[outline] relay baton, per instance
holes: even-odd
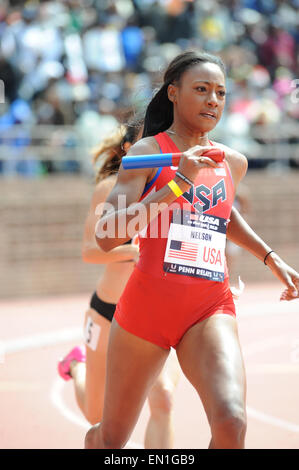
[[[182,155],[182,153],[166,153],[162,154],[152,154],[148,155],[128,156],[123,157],[122,164],[124,169],[133,169],[150,168],[161,167],[174,166],[178,166]],[[212,159],[216,162],[221,162],[224,158],[224,152],[219,149],[212,149],[206,151],[202,156],[208,157]]]

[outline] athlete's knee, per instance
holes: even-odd
[[[123,448],[126,444],[128,440],[129,437],[127,433],[122,431],[119,426],[115,425],[108,425],[102,427],[102,439],[104,446],[104,448],[109,449],[119,449]]]
[[[234,403],[223,403],[212,416],[210,423],[213,437],[220,442],[224,442],[228,445],[232,446],[242,446],[244,442],[247,425],[246,413],[245,408],[242,404]]]
[[[157,382],[152,388],[148,396],[149,405],[150,409],[152,415],[167,415],[171,413],[173,408],[173,393],[170,388],[166,386],[163,382]]]
[[[120,432],[118,426],[104,426],[103,423],[98,423],[90,428],[85,437],[85,449],[120,449],[124,447],[127,441],[127,436],[124,435],[124,433]]]
[[[85,435],[84,446],[85,449],[99,449],[103,446],[101,445],[100,432],[100,422],[99,424],[92,426]]]

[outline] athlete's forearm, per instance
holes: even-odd
[[[95,235],[96,241],[103,251],[109,251],[123,243],[145,228],[158,214],[164,210],[178,198],[166,183],[163,188],[147,196],[140,202],[134,203],[123,209],[111,211],[103,215],[96,225]],[[183,194],[191,186],[176,175],[173,179],[179,187]]]
[[[138,248],[134,245],[126,245],[124,246],[119,246],[107,252],[103,251],[96,246],[84,246],[82,250],[82,257],[83,261],[87,263],[98,264],[107,264],[116,262],[133,261],[138,257]]]
[[[255,232],[249,225],[237,210],[233,207],[231,212],[230,221],[228,225],[227,238],[234,243],[245,249],[261,260],[263,260],[268,252],[271,251],[271,247],[264,242]]]

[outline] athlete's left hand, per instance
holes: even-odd
[[[280,300],[285,300],[289,301],[299,298],[299,273],[297,272],[291,267],[284,262],[278,255],[274,254],[271,260],[267,261],[267,265],[269,266],[273,273],[282,283],[286,285],[286,289],[281,294]]]
[[[280,297],[280,300],[286,300],[288,301],[293,300],[297,298],[298,300],[299,296],[299,286],[298,273],[296,278],[293,279],[293,283],[295,286],[291,285],[286,289],[283,291]]]

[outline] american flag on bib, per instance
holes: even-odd
[[[190,242],[179,241],[175,240],[171,240],[168,256],[174,258],[188,260],[192,261],[196,261],[198,249],[197,244]]]

